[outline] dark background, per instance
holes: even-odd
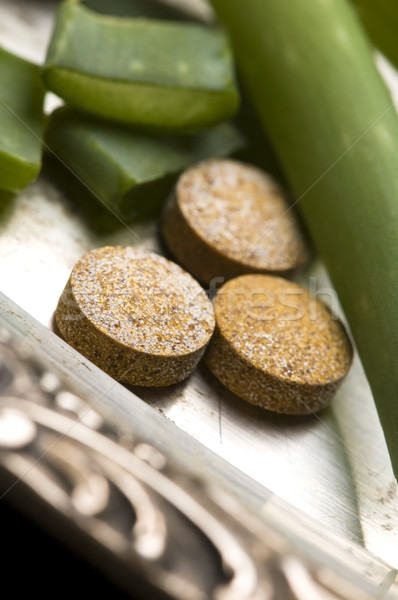
[[[69,595],[73,597],[80,597],[95,598],[107,596],[115,600],[135,600],[131,595],[127,595],[117,588],[95,569],[83,560],[75,555],[46,533],[42,529],[5,501],[0,500],[0,537],[2,550],[1,569],[1,585],[4,594],[7,590],[10,597],[21,598],[26,595],[38,595],[43,599]]]

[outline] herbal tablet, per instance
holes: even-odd
[[[248,402],[279,413],[306,414],[318,411],[327,405],[348,372],[352,361],[353,351],[350,341],[342,324],[325,305],[296,283],[278,277],[259,275],[245,275],[227,282],[217,293],[214,303],[216,322],[215,333],[206,353],[204,360],[211,371],[227,388]]]
[[[166,205],[162,217],[162,230],[165,243],[173,258],[202,282],[207,284],[214,278],[229,279],[246,273],[263,273],[290,276],[309,259],[309,251],[298,221],[281,188],[269,175],[257,168],[236,160],[216,158],[203,161],[187,169],[179,178],[174,193]]]
[[[69,344],[114,378],[124,383],[141,386],[167,386],[185,379],[196,366],[213,332],[215,322],[212,304],[199,284],[179,266],[157,254],[141,248],[114,246],[96,248],[84,255],[75,265],[57,306],[55,317],[59,332]]]

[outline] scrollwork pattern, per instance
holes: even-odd
[[[342,578],[336,587],[336,577],[325,577],[325,569],[311,563],[252,516],[245,517],[245,510],[232,502],[230,511],[215,487],[210,488],[188,472],[182,473],[158,450],[127,429],[110,423],[81,397],[71,392],[54,372],[15,342],[6,330],[0,330],[0,485],[3,498],[11,489],[22,500],[27,497],[36,509],[32,512],[43,525],[69,536],[79,553],[94,556],[99,569],[111,562],[114,581],[135,596],[179,600],[338,600],[366,600],[371,597]]]

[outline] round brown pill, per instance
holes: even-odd
[[[278,277],[259,275],[247,275],[233,279],[222,286],[214,299],[216,327],[214,335],[207,349],[204,360],[211,371],[227,388],[246,401],[277,412],[291,414],[306,414],[315,412],[327,405],[350,368],[353,355],[352,345],[341,322],[334,317],[326,306],[298,284]]]
[[[92,250],[79,259],[74,267],[56,308],[55,321],[61,335],[72,346],[114,378],[124,383],[141,386],[164,386],[173,384],[186,378],[196,366],[213,332],[215,323],[213,307],[202,287],[178,265],[150,251],[133,247],[108,246]]]
[[[162,236],[169,251],[175,260],[206,285],[216,278],[227,280],[243,274],[256,273],[290,276],[306,263],[309,257],[309,251],[298,221],[279,185],[268,175],[258,168],[230,159],[209,159],[188,169],[181,175],[171,196],[166,203],[162,214],[161,225]]]

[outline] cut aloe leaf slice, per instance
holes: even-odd
[[[175,6],[161,0],[112,0],[112,3],[107,0],[84,0],[85,7],[95,12],[103,14],[121,17],[139,17],[161,19],[172,21],[200,21],[193,11],[189,10],[189,6]]]
[[[44,121],[43,104],[45,91],[41,80],[40,67],[29,62],[1,48],[0,50],[0,189],[15,192],[22,190],[28,183],[36,178],[41,168],[43,125]]]
[[[229,123],[222,123],[204,132],[190,136],[172,136],[154,137],[104,121],[90,118],[68,107],[61,107],[54,111],[49,118],[46,136],[46,145],[48,150],[69,173],[96,201],[98,211],[102,205],[108,208],[108,213],[129,222],[154,215],[171,189],[176,178],[181,171],[195,162],[214,156],[229,156],[243,147],[245,140],[235,127]]]
[[[133,124],[146,130],[161,132],[187,133],[199,131],[230,117],[236,112],[239,103],[232,56],[227,36],[222,29],[198,24],[140,18],[119,18],[93,12],[76,0],[67,0],[61,4],[43,70],[44,82],[48,88],[74,107],[110,120]]]

